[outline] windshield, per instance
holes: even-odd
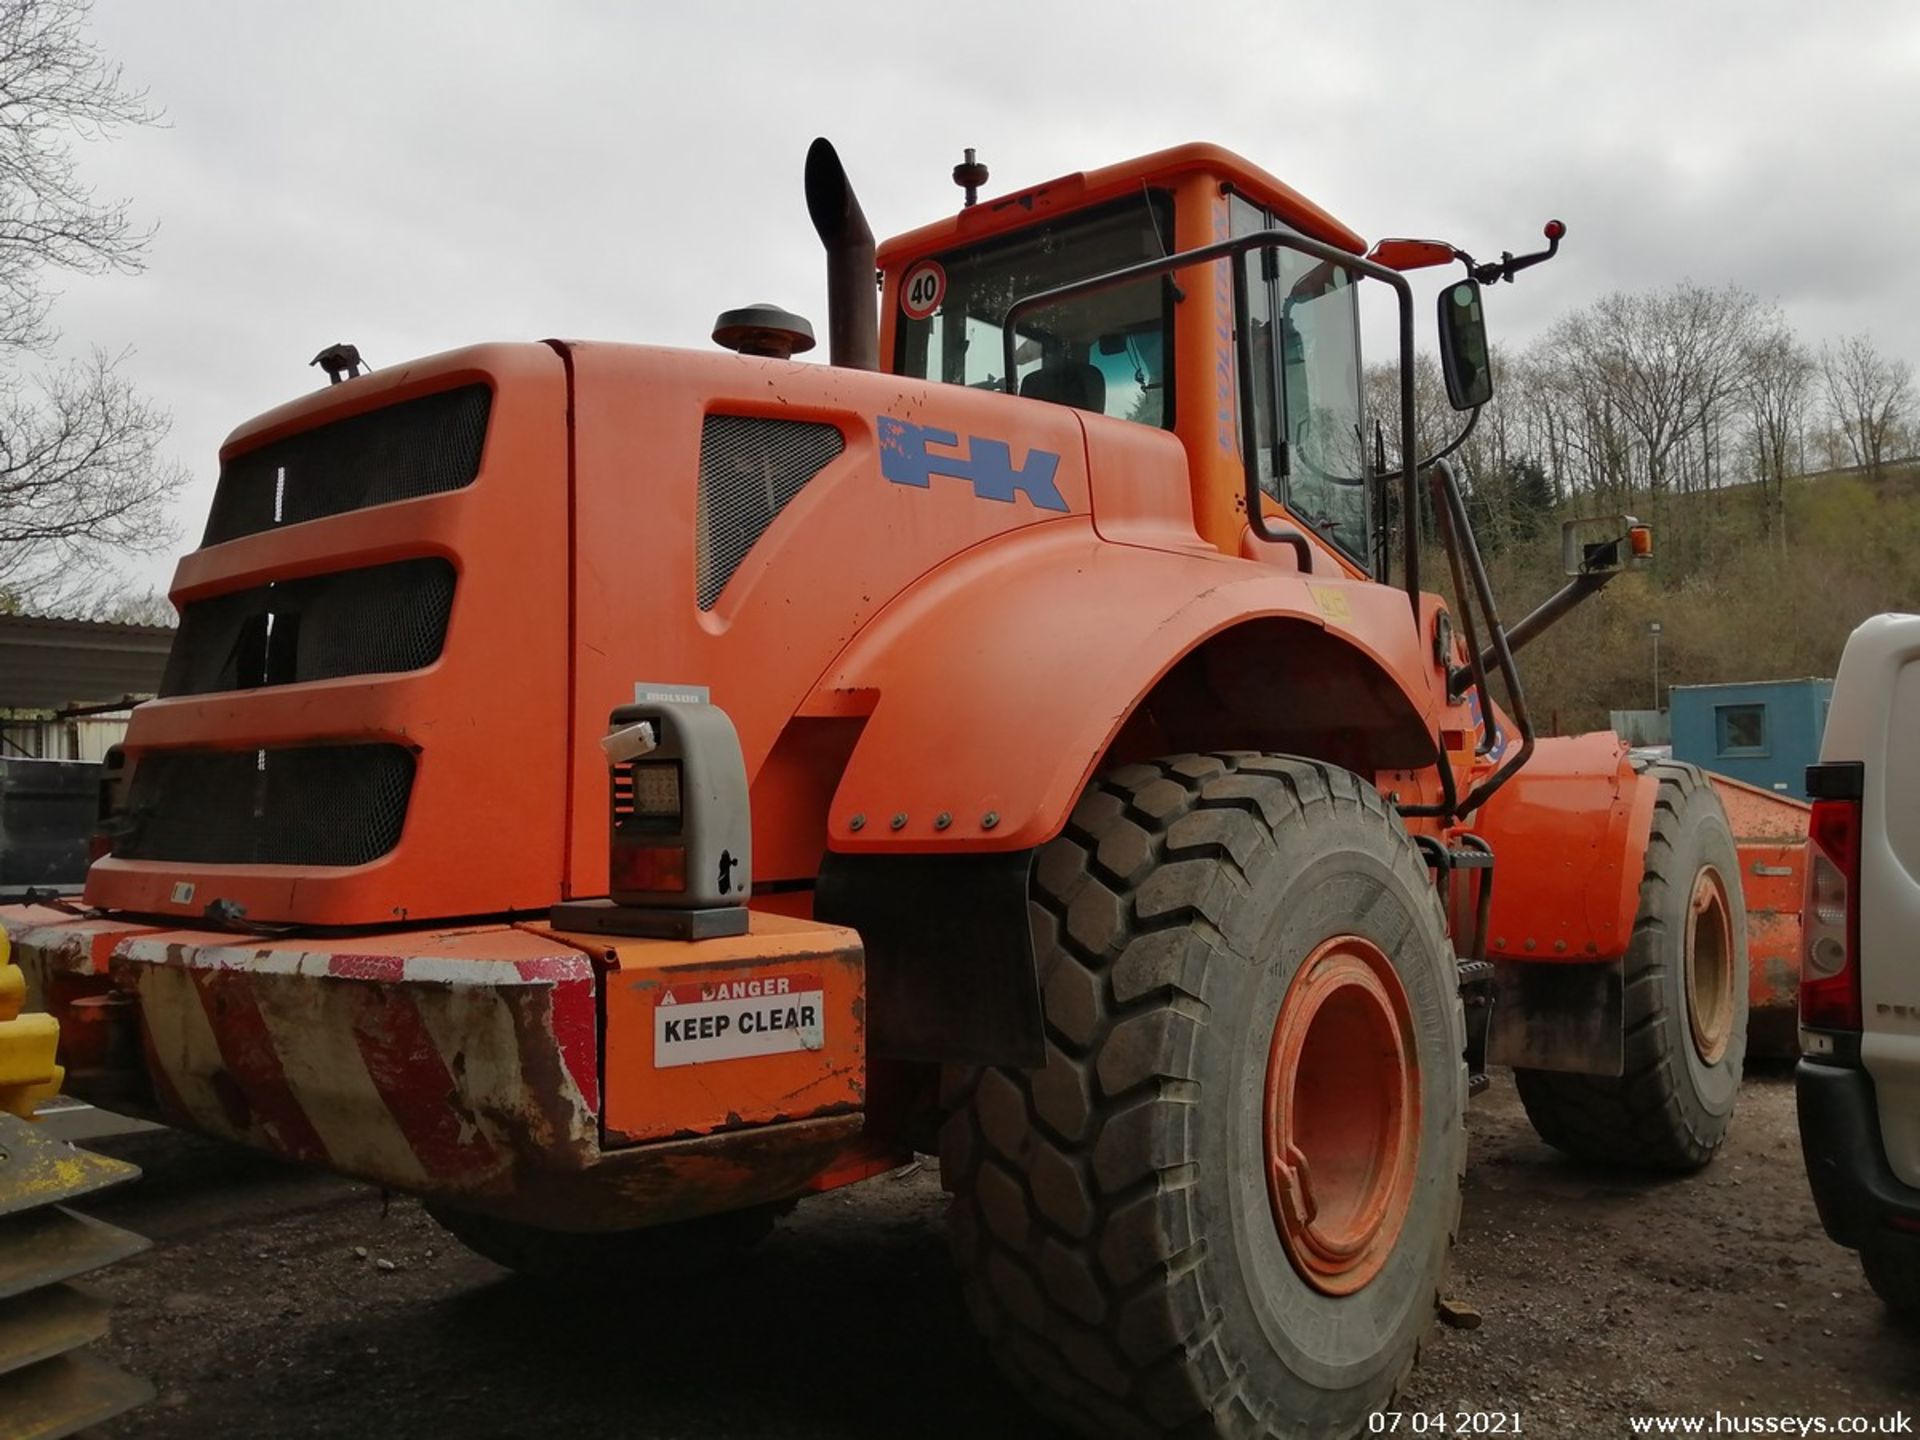
[[[897,373],[978,388],[1002,389],[1005,369],[1002,318],[1016,300],[1043,290],[1168,254],[1172,239],[1170,206],[1164,193],[1151,192],[1115,205],[1069,215],[974,247],[910,264],[902,277],[896,351]],[[1031,311],[1020,320],[1016,356],[1018,393],[1154,426],[1172,425],[1170,286],[1156,277]]]

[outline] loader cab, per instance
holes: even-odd
[[[1174,434],[1185,453],[1186,476],[1169,471],[1168,484],[1190,486],[1199,534],[1223,552],[1294,564],[1291,553],[1255,538],[1247,524],[1231,262],[1219,261],[1065,300],[1018,317],[1009,377],[1004,318],[1016,299],[1253,231],[1282,228],[1360,255],[1361,237],[1273,177],[1215,146],[1192,145],[981,203],[882,246],[881,362],[892,372],[1047,401]],[[1249,258],[1247,306],[1253,326],[1255,443],[1264,511],[1322,541],[1328,564],[1362,575],[1374,569],[1376,486],[1368,465],[1355,277],[1337,267],[1285,251]]]

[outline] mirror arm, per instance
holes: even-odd
[[[1562,618],[1575,607],[1605,587],[1621,570],[1600,572],[1586,572],[1575,576],[1512,627],[1507,636],[1509,651],[1516,652]],[[1491,667],[1497,658],[1490,646],[1481,656],[1482,667]]]
[[[1466,252],[1456,249],[1455,254],[1465,265],[1470,276],[1484,286],[1503,281],[1511,282],[1517,273],[1554,257],[1566,232],[1565,224],[1557,219],[1548,221],[1542,232],[1548,243],[1546,249],[1517,256],[1510,252],[1503,252],[1499,262],[1476,263]]]
[[[1465,425],[1455,438],[1443,448],[1421,460],[1416,468],[1421,471],[1425,471],[1441,459],[1449,456],[1461,447],[1474,431],[1482,406],[1476,406],[1469,414]]]

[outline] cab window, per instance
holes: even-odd
[[[1164,192],[1148,192],[1120,203],[1071,214],[935,258],[944,286],[933,312],[917,319],[906,306],[917,297],[905,294],[897,328],[895,367],[897,373],[985,389],[1004,388],[1004,317],[1009,307],[1023,296],[1169,254],[1172,241],[1171,204]],[[1172,426],[1172,287],[1158,276],[1031,311],[1020,319],[1015,356],[1017,393],[1157,427]],[[917,260],[902,272],[911,281],[921,270]]]
[[[1349,272],[1283,248],[1268,263],[1252,257],[1249,290],[1255,357],[1256,428],[1262,489],[1285,505],[1295,518],[1339,547],[1360,565],[1367,565],[1370,545],[1372,480],[1366,458],[1358,333],[1357,289]],[[1290,228],[1237,194],[1230,199],[1232,234]]]

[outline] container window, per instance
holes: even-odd
[[[1768,754],[1768,741],[1766,721],[1766,707],[1763,703],[1715,706],[1718,754],[1722,756],[1759,756]]]

